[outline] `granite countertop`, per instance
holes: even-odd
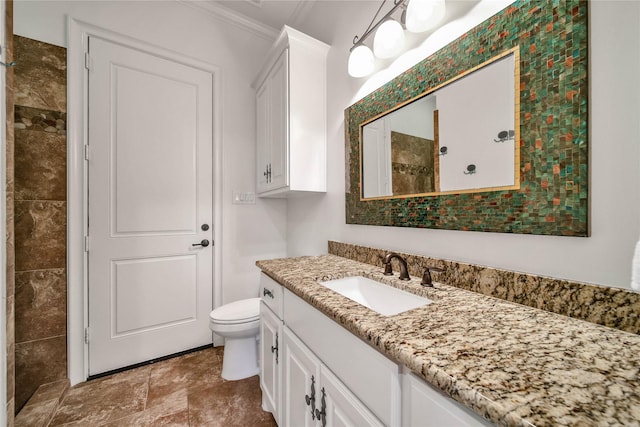
[[[281,284],[391,359],[405,366],[453,398],[496,424],[513,426],[640,425],[640,336],[606,327],[497,299],[435,282],[433,289],[420,286],[420,278],[413,278],[408,282],[399,281],[397,272],[391,277],[382,275],[384,269],[333,255],[323,256],[278,259],[256,262],[257,266]],[[385,317],[319,284],[318,281],[354,275],[362,275],[434,300],[432,304],[392,316]]]

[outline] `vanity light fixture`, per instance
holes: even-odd
[[[411,32],[416,33],[423,32],[434,28],[444,16],[445,12],[445,0],[411,0],[407,6],[406,19],[406,29]]]
[[[393,0],[394,6],[383,16],[377,20],[379,14],[387,0],[383,0],[381,4],[368,27],[362,35],[354,37],[348,62],[348,73],[353,77],[363,77],[372,73],[375,66],[374,55],[382,59],[391,58],[398,54],[404,46],[404,28],[412,32],[421,32],[433,29],[438,22],[444,17],[445,9],[445,0]],[[373,52],[363,43],[374,32]],[[403,10],[399,20],[394,19],[393,15],[399,10]]]
[[[392,19],[390,19],[383,22],[375,33],[374,42],[374,53],[376,57],[384,59],[393,57],[401,51],[404,46],[405,37],[403,27],[399,22]]]

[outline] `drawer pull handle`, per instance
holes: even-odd
[[[278,363],[278,351],[279,353],[278,346],[278,333],[276,333],[275,344],[275,346],[271,346],[271,350],[272,354],[275,353],[275,361],[277,365]]]
[[[274,297],[273,292],[270,290],[266,288],[264,288],[263,291],[263,296],[268,296],[273,299]]]
[[[327,426],[326,425],[326,402],[325,398],[326,396],[324,386],[321,390],[322,394],[321,401],[321,410],[316,409],[316,418],[321,421],[323,427]]]
[[[315,420],[315,414],[316,410],[315,405],[315,379],[313,375],[311,378],[311,385],[310,389],[311,393],[311,396],[307,395],[305,395],[305,399],[307,406],[311,406],[311,410],[312,420]]]

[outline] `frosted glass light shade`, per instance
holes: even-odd
[[[410,0],[406,12],[406,27],[408,31],[416,33],[427,31],[433,28],[443,19],[445,12],[445,0]]]
[[[383,58],[389,58],[394,56],[402,50],[405,40],[404,31],[400,23],[394,20],[387,20],[376,30],[374,41],[374,52],[376,57]]]
[[[348,72],[351,77],[363,77],[371,74],[374,68],[374,55],[370,48],[364,45],[359,45],[350,54],[348,61]]]

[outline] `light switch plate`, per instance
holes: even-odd
[[[233,191],[233,199],[232,203],[235,204],[255,204],[255,193],[253,192],[241,192]]]

